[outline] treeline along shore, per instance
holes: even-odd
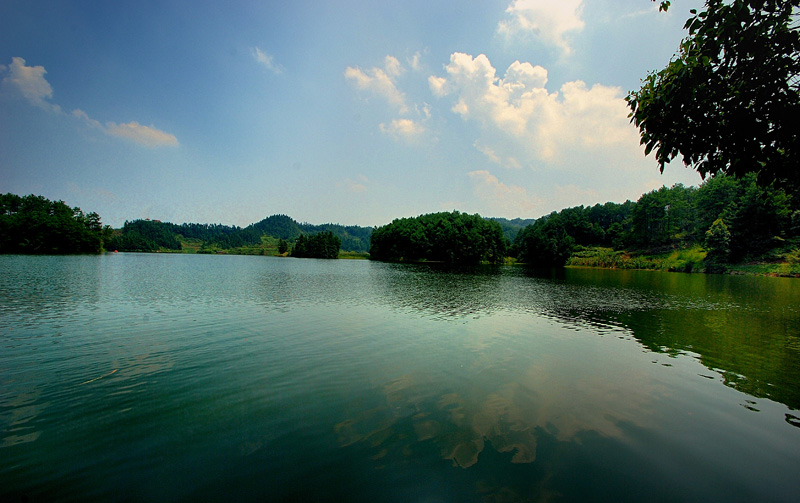
[[[375,260],[406,262],[438,262],[455,264],[516,263],[547,267],[574,266],[639,269],[657,269],[688,272],[738,272],[800,277],[800,197],[770,185],[759,185],[754,174],[737,177],[718,175],[695,187],[667,186],[644,194],[638,200],[568,208],[536,219],[489,218],[453,211],[397,219],[381,227],[371,227],[300,223],[285,215],[274,215],[243,228],[221,224],[173,223],[144,219],[126,221],[119,230],[101,224],[99,215],[38,196],[0,195],[0,252],[7,254],[64,254],[115,251],[249,254],[325,258],[371,258]]]

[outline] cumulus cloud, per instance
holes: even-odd
[[[378,126],[382,132],[398,139],[413,139],[425,132],[425,127],[419,123],[409,119],[394,119],[389,125],[382,123]]]
[[[269,70],[276,74],[279,74],[283,72],[283,67],[275,62],[273,56],[258,47],[253,47],[251,51],[253,57],[258,63],[262,65]]]
[[[395,84],[395,80],[404,70],[399,60],[391,56],[386,56],[383,68],[375,67],[365,70],[358,67],[347,67],[344,74],[346,79],[354,84],[358,89],[368,91],[385,99],[402,113],[408,113],[408,107],[406,101],[405,94],[400,91]]]
[[[596,84],[590,87],[581,81],[568,82],[561,86],[560,92],[550,93],[545,86],[547,82],[547,70],[542,67],[516,61],[510,65],[503,77],[499,76],[487,57],[482,54],[476,57],[461,53],[453,53],[446,68],[447,77],[430,77],[429,82],[433,93],[442,96],[453,95],[455,102],[451,110],[466,120],[479,122],[489,137],[504,143],[507,151],[509,144],[520,155],[554,164],[563,163],[576,151],[588,153],[606,151],[624,146],[638,148],[638,138],[627,117],[628,111],[621,88]],[[490,140],[481,143],[486,148]]]
[[[431,90],[435,96],[440,97],[447,95],[449,91],[447,87],[447,79],[443,77],[433,76],[428,77],[429,86]]]
[[[47,72],[43,66],[26,66],[26,60],[20,57],[12,57],[12,63],[8,66],[0,66],[0,72],[8,74],[3,77],[2,83],[4,87],[21,96],[29,102],[34,105],[41,108],[57,112],[61,111],[59,106],[49,102],[53,95],[53,90],[49,83],[44,76]]]
[[[542,207],[542,202],[539,198],[529,195],[524,187],[503,184],[497,177],[486,170],[477,170],[468,173],[476,194],[482,203],[486,205],[493,215],[533,215]]]
[[[568,33],[582,30],[585,24],[582,18],[583,0],[516,0],[505,10],[510,19],[498,23],[498,33],[511,37],[528,34],[532,34],[549,44],[557,46],[565,53],[571,52],[567,37]]]
[[[126,124],[116,124],[111,122],[107,123],[105,130],[108,134],[130,140],[138,144],[149,147],[170,146],[178,146],[178,139],[173,135],[160,130],[152,126],[144,126],[134,121]]]

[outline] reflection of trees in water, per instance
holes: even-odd
[[[800,407],[800,323],[800,284],[778,278],[741,278],[642,271],[613,271],[588,269],[536,270],[517,268],[470,269],[450,271],[430,266],[400,265],[381,279],[379,291],[383,301],[393,307],[454,321],[502,312],[527,313],[557,321],[562,327],[593,331],[599,335],[633,336],[647,350],[676,356],[689,355],[722,376],[722,383],[752,396],[768,398],[796,409]],[[534,395],[545,386],[555,389],[565,386],[554,380],[544,385],[527,387],[509,383],[481,394],[476,390],[426,398],[423,408],[419,399],[406,395],[406,403],[415,406],[408,428],[419,441],[427,440],[436,443],[442,456],[461,466],[472,466],[488,441],[502,452],[511,452],[517,462],[535,459],[536,453],[536,428],[546,429],[555,412],[562,440],[588,429],[614,435],[613,416],[584,417],[578,408],[552,394],[544,397]],[[341,426],[344,437],[362,439],[397,426],[399,419],[383,417],[385,425],[369,429],[358,417]],[[414,386],[397,384],[384,389],[388,404],[398,402]],[[535,383],[535,365],[522,366],[534,370],[520,382]],[[596,389],[596,395],[619,393],[610,386],[604,391]],[[599,399],[594,410],[609,410]],[[575,389],[563,390],[562,396],[574,396]],[[603,381],[596,381],[590,387],[603,387]]]
[[[486,315],[502,308],[502,292],[499,287],[503,279],[501,266],[466,266],[462,267],[433,264],[387,264],[378,279],[379,283],[377,290],[380,300],[397,309],[416,312],[442,319],[454,319]]]
[[[598,329],[617,327],[627,330],[648,350],[674,355],[687,354],[696,355],[707,368],[721,374],[724,384],[755,397],[766,397],[795,409],[800,408],[800,389],[796,385],[800,377],[800,308],[800,285],[795,280],[778,278],[714,276],[640,271],[615,271],[566,269],[564,283],[546,293],[552,298],[550,313],[563,321],[585,323]]]

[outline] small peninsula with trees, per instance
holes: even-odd
[[[455,211],[451,213],[439,213],[423,215],[415,218],[401,218],[374,230],[371,238],[370,257],[377,260],[392,261],[417,261],[422,260],[449,263],[477,264],[482,262],[502,263],[507,255],[507,240],[499,223],[495,221],[485,219],[478,214],[470,215]]]

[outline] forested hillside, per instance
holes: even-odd
[[[179,251],[186,247],[193,247],[198,252],[212,253],[229,251],[251,253],[260,253],[268,251],[277,251],[280,242],[295,243],[300,236],[307,236],[328,232],[337,237],[340,241],[342,250],[352,252],[368,252],[372,228],[331,224],[315,225],[300,223],[285,215],[273,215],[244,228],[217,224],[202,224],[192,223],[176,224],[151,220],[126,221],[123,227],[115,232],[107,246],[109,250],[128,251]]]
[[[800,244],[800,208],[797,200],[771,185],[766,187],[758,186],[755,173],[739,178],[721,175],[706,180],[699,188],[678,185],[658,189],[642,195],[636,203],[628,202],[621,204],[607,203],[601,206],[568,208],[541,218],[518,234],[512,246],[512,254],[525,262],[546,265],[564,265],[577,247],[599,246],[619,250],[660,251],[698,247],[709,253],[708,261],[716,264],[774,258],[797,249]]]
[[[505,236],[509,243],[513,241],[518,233],[527,226],[533,224],[537,219],[525,219],[517,218],[510,220],[506,218],[494,217],[490,217],[490,219],[496,221],[501,227]]]

